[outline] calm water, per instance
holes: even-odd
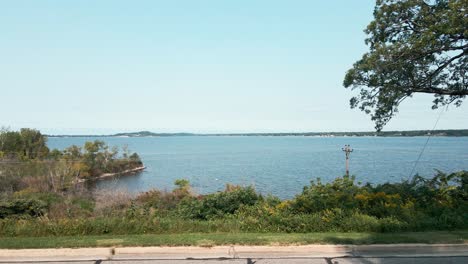
[[[99,138],[111,145],[123,146],[127,144],[130,150],[139,153],[147,169],[137,175],[121,177],[117,179],[97,181],[96,188],[124,188],[133,192],[144,191],[153,188],[172,190],[174,180],[181,178],[189,179],[198,193],[212,192],[223,189],[226,182],[244,185],[254,185],[256,189],[263,193],[270,193],[285,198],[289,198],[300,192],[303,186],[309,184],[310,180],[320,177],[324,181],[329,181],[344,174],[344,154],[340,149],[346,144],[350,144],[354,151],[351,155],[350,164],[350,171],[362,182],[380,183],[388,181],[399,181],[408,177],[427,139],[426,137],[401,138],[353,137],[334,137],[330,138],[308,137],[167,137],[121,138],[117,137]],[[433,137],[429,142],[414,172],[424,176],[433,176],[435,168],[448,172],[460,170],[468,170],[468,137],[457,138],[441,137]],[[73,144],[81,145],[85,142],[96,138],[49,138],[49,147],[62,149]]]

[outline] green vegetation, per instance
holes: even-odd
[[[446,232],[416,232],[394,233],[338,233],[334,232],[318,233],[200,233],[168,234],[120,235],[80,236],[36,237],[3,237],[0,241],[0,248],[14,249],[35,248],[98,247],[127,246],[196,246],[209,247],[219,245],[295,245],[318,244],[380,244],[403,243],[450,243],[455,244],[468,242],[468,231],[456,231]]]
[[[417,0],[377,0],[374,12],[374,19],[367,27],[365,31],[368,36],[365,43],[370,46],[370,51],[362,56],[347,73],[344,79],[344,86],[359,90],[359,95],[352,98],[350,104],[352,108],[358,108],[371,116],[376,125],[378,132],[395,115],[401,102],[417,93],[423,93],[434,94],[433,109],[440,106],[453,103],[457,106],[461,105],[462,101],[468,94],[468,35],[467,31],[468,21],[466,14],[468,4],[467,0],[437,0],[433,1]]]
[[[66,191],[72,188],[73,184],[83,180],[96,178],[106,173],[117,173],[143,166],[137,153],[130,154],[125,148],[123,154],[119,156],[118,147],[110,148],[102,141],[86,142],[83,147],[71,146],[62,151],[55,149],[51,150],[46,146],[47,138],[37,130],[24,128],[19,131],[0,130],[0,191],[3,196],[20,191],[27,192],[48,192],[57,193]]]
[[[65,194],[35,192],[29,189],[16,192],[4,199],[0,206],[0,236],[7,237],[64,236],[99,235],[203,233],[223,232],[234,233],[259,233],[362,232],[376,232],[389,233],[407,231],[448,230],[463,230],[468,228],[468,172],[463,171],[447,175],[440,172],[429,180],[417,176],[411,181],[394,184],[386,184],[375,186],[357,184],[352,177],[345,176],[325,184],[318,180],[305,187],[302,193],[290,200],[281,200],[272,196],[262,196],[251,187],[227,185],[225,191],[204,195],[197,195],[192,192],[187,180],[177,180],[175,189],[170,192],[157,190],[153,190],[132,196],[124,192],[99,192],[92,195],[85,192],[69,192]]]
[[[192,192],[189,181],[182,179],[175,181],[175,187],[172,191],[152,190],[136,195],[116,190],[92,192],[73,183],[77,179],[84,179],[142,165],[136,154],[129,155],[126,150],[118,159],[116,149],[110,149],[101,141],[87,142],[83,148],[72,146],[62,151],[47,149],[45,138],[36,130],[23,130],[19,132],[3,131],[0,135],[1,166],[0,171],[0,235],[2,243],[10,240],[12,246],[26,238],[32,240],[24,247],[35,247],[47,237],[53,237],[47,245],[54,246],[64,241],[71,241],[66,236],[83,237],[70,246],[91,245],[112,241],[128,245],[177,245],[206,243],[211,244],[237,243],[259,244],[278,243],[345,242],[349,243],[436,241],[465,241],[466,231],[435,233],[441,235],[434,238],[416,233],[406,236],[400,232],[466,230],[468,226],[468,171],[449,174],[438,172],[431,180],[416,176],[410,181],[377,185],[356,183],[354,177],[344,176],[325,184],[318,179],[305,186],[302,192],[289,200],[282,200],[276,197],[260,195],[251,185],[246,187],[227,184],[224,191],[201,195]]]

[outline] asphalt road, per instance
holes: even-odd
[[[171,260],[166,259],[162,260],[153,259],[153,260],[132,259],[120,260],[105,260],[83,261],[50,261],[45,262],[41,261],[35,262],[36,261],[19,262],[23,263],[60,264],[133,264],[131,263],[140,264],[201,264],[205,263],[210,264],[291,264],[401,264],[437,264],[441,263],[454,264],[464,264],[468,263],[468,256],[445,256],[443,257],[362,257],[324,258],[320,257],[314,258],[263,258],[259,259],[255,258],[237,259],[221,259]]]

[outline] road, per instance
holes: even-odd
[[[212,264],[289,264],[375,264],[397,264],[401,263],[416,264],[437,264],[441,263],[464,264],[468,263],[468,257],[457,256],[459,257],[387,257],[383,258],[355,257],[331,258],[265,258],[227,259],[216,259],[178,260],[159,260],[155,259],[149,260],[134,259],[118,260],[104,260],[82,261],[75,261],[71,260],[67,261],[39,261],[15,262],[16,263],[30,263],[53,264],[134,264],[205,264],[203,263]],[[12,262],[4,262],[7,263],[14,263]]]
[[[70,249],[39,249],[17,250],[0,250],[0,263],[82,264],[174,264],[178,263],[185,264],[284,264],[371,264],[375,263],[384,264],[409,263],[413,264],[458,263],[468,263],[468,244],[454,245],[399,244],[397,245],[364,245],[360,246],[346,245],[318,245],[296,246],[219,246],[210,248],[194,247],[143,247],[121,248],[92,248]]]

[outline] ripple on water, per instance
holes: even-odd
[[[99,181],[95,188],[124,188],[133,192],[145,191],[152,188],[172,189],[175,180],[181,178],[189,179],[199,193],[207,193],[224,189],[226,183],[245,185],[252,185],[262,193],[271,193],[282,198],[290,198],[302,191],[303,186],[320,177],[324,183],[344,174],[344,155],[341,150],[342,145],[349,144],[355,151],[351,154],[350,171],[356,176],[358,181],[378,183],[399,181],[408,177],[427,139],[423,137],[404,138],[346,137],[325,138],[307,137],[188,137],[108,138],[98,138],[112,145],[120,146],[128,145],[131,150],[139,153],[147,169],[143,172],[135,175]],[[468,137],[453,138],[445,137],[433,137],[429,142],[414,172],[427,177],[434,175],[434,168],[449,172],[460,170],[468,170]],[[85,141],[94,140],[93,138],[49,138],[49,147],[62,149],[73,144],[82,145]]]

